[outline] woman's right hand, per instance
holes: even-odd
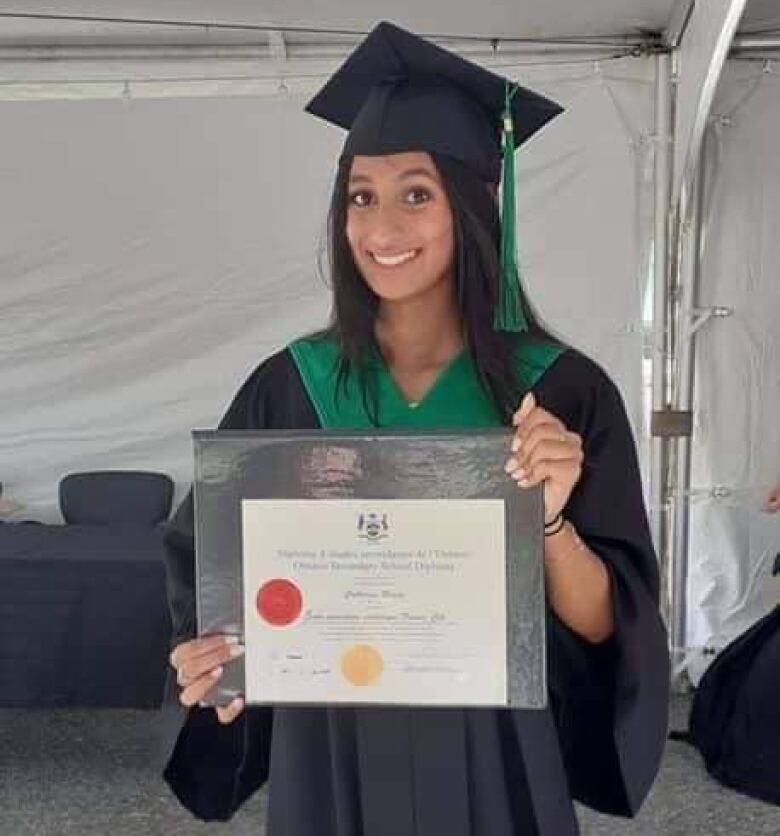
[[[169,661],[177,674],[177,682],[182,688],[179,699],[182,704],[189,708],[201,702],[218,682],[224,671],[224,665],[243,654],[244,650],[237,636],[214,635],[206,637],[193,639],[177,645],[170,655]],[[244,699],[237,697],[226,707],[215,707],[219,721],[224,724],[229,724],[238,717],[244,707]]]

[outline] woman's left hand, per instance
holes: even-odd
[[[506,463],[505,470],[523,489],[543,483],[545,516],[545,523],[551,522],[561,513],[581,475],[583,459],[582,441],[579,435],[569,431],[559,419],[537,405],[533,395],[530,391],[524,398],[513,417],[515,432],[512,442],[512,454]]]

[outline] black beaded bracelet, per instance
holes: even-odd
[[[565,524],[565,520],[561,511],[559,512],[553,520],[548,523],[545,523],[544,528],[544,536],[548,537],[552,536],[562,530]]]

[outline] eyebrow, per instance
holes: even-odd
[[[427,169],[418,166],[417,168],[407,169],[400,174],[398,179],[408,179],[419,176],[424,176],[437,183],[437,178]],[[372,177],[360,174],[350,175],[349,180],[350,184],[369,183],[372,181]]]

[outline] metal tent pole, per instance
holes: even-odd
[[[746,52],[780,50],[780,35],[770,36],[748,35],[737,35],[732,42],[731,55],[738,55]]]
[[[674,441],[675,456],[670,473],[674,475],[672,539],[672,556],[669,578],[671,596],[670,641],[672,650],[673,674],[677,674],[685,658],[689,553],[692,417],[694,385],[695,339],[697,329],[705,320],[696,321],[696,303],[700,281],[705,148],[703,143],[693,181],[684,183],[681,194],[679,224],[680,246],[678,293],[676,308],[676,347],[675,370],[672,382],[672,409],[679,414],[688,414],[690,422],[687,433],[680,433]]]
[[[672,110],[671,56],[668,52],[656,55],[656,77],[654,127],[655,143],[654,176],[655,186],[653,260],[653,318],[651,334],[652,387],[652,410],[654,414],[662,412],[667,405],[667,383],[669,280],[669,235],[672,134],[671,114]],[[651,505],[650,516],[653,539],[661,565],[661,576],[665,579],[668,563],[668,521],[666,517],[666,465],[668,442],[665,437],[651,433],[650,488]],[[662,597],[662,609],[667,622],[670,614],[671,602],[668,589]]]

